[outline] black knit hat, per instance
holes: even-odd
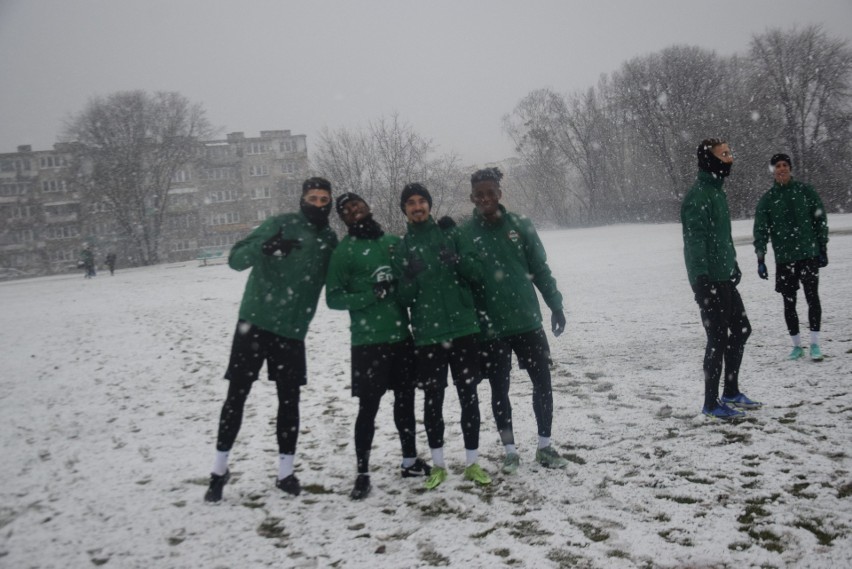
[[[365,200],[358,195],[352,192],[347,192],[337,197],[335,207],[338,215],[342,216],[345,204],[351,201],[361,201],[365,203]]]
[[[792,170],[792,162],[788,154],[781,153],[777,153],[770,158],[770,164],[774,167],[777,163],[782,161],[787,163],[790,169]]]
[[[330,182],[324,178],[320,177],[312,177],[305,180],[302,185],[302,195],[304,196],[309,190],[314,189],[321,189],[326,191],[331,194],[332,190],[332,186]]]
[[[430,211],[432,207],[432,198],[426,187],[419,183],[410,183],[405,186],[400,196],[400,205],[401,209],[405,214],[405,204],[409,198],[410,198],[414,195],[420,195],[426,200],[429,205]]]
[[[712,174],[717,177],[724,178],[730,174],[731,168],[731,163],[726,163],[714,155],[711,149],[722,144],[727,144],[724,140],[716,138],[704,139],[698,146],[696,152],[698,163],[698,168],[703,171]]]

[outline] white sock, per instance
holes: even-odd
[[[219,476],[223,475],[227,472],[228,468],[229,451],[216,451],[216,455],[214,461],[213,467],[211,472]]]
[[[549,447],[551,443],[550,438],[551,437],[545,437],[539,436],[538,449],[543,449]]]
[[[795,347],[800,347],[801,345],[801,338],[799,334],[795,334],[797,335],[791,335],[790,337],[794,348]]]
[[[466,449],[466,466],[470,466],[477,462],[478,456],[478,449]]]
[[[510,454],[517,454],[516,448],[514,444],[505,444],[504,447],[507,455]]]
[[[810,342],[812,345],[815,344],[819,345],[819,331],[812,331],[814,330],[810,331]]]
[[[432,458],[433,465],[437,467],[445,468],[444,458],[443,453],[443,447],[439,447],[441,448],[430,449]]]
[[[416,461],[416,457],[404,457],[402,461],[402,467],[404,468],[408,468],[412,466],[413,466]]]
[[[287,477],[293,474],[294,468],[294,463],[295,455],[279,454],[279,472],[278,476],[279,480]]]

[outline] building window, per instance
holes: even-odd
[[[91,213],[104,213],[114,211],[112,205],[106,202],[97,202],[91,204],[89,209]]]
[[[260,154],[264,154],[268,152],[268,146],[264,143],[254,142],[248,144],[247,149],[247,154],[252,155]]]
[[[205,170],[205,175],[206,179],[211,180],[220,180],[231,179],[234,177],[233,173],[233,169],[229,167],[224,167],[220,168],[209,168]]]
[[[240,222],[240,218],[239,213],[235,212],[230,212],[224,213],[215,214],[210,217],[210,221],[209,225],[213,226],[235,224]]]
[[[46,193],[65,192],[67,188],[65,180],[46,180],[42,182],[42,192]]]
[[[209,203],[215,203],[232,202],[237,200],[238,194],[236,190],[221,190],[217,191],[209,192],[208,197]]]
[[[80,237],[79,229],[75,226],[54,226],[45,228],[45,229],[42,235],[47,240],[56,240]]]
[[[0,185],[0,196],[15,196],[26,195],[29,189],[29,185],[24,183],[8,183]]]
[[[74,250],[67,249],[63,250],[55,250],[49,252],[48,257],[51,262],[62,262],[73,261],[77,259],[77,254]]]
[[[252,189],[251,199],[264,199],[272,197],[272,189],[269,187],[261,187]]]
[[[8,219],[28,219],[33,217],[35,213],[35,206],[15,206],[8,209]]]
[[[64,157],[60,156],[43,156],[39,158],[39,164],[40,168],[56,168],[61,167],[66,165],[67,163]]]
[[[216,145],[212,146],[206,146],[206,153],[209,158],[225,158],[231,156],[233,153],[229,145]]]
[[[181,169],[175,172],[171,178],[171,182],[176,183],[180,183],[187,182],[191,180],[191,171]]]
[[[221,247],[232,246],[240,238],[240,234],[226,234],[224,235],[219,235],[209,238],[206,246],[211,247]]]
[[[296,166],[295,162],[290,161],[286,161],[282,163],[282,172],[288,174],[292,174],[296,172]]]
[[[12,234],[12,239],[14,243],[18,244],[29,243],[34,241],[34,233],[32,229],[25,229],[17,231]]]
[[[187,251],[194,250],[197,248],[193,240],[175,240],[171,242],[171,250],[174,252]]]
[[[6,172],[25,171],[30,171],[30,159],[7,159],[0,161],[0,171]]]
[[[256,165],[254,166],[250,166],[249,170],[249,174],[251,177],[268,176],[269,174],[268,166],[264,165]]]
[[[274,210],[270,209],[266,209],[260,210],[257,211],[257,221],[263,221],[275,214],[274,213]]]
[[[296,152],[296,146],[295,141],[290,140],[280,142],[280,148],[281,152]]]

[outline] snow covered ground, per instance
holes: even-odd
[[[789,350],[780,297],[756,273],[747,219],[733,224],[744,278],[740,287],[754,331],[746,349],[741,384],[746,394],[767,404],[738,425],[711,423],[701,417],[703,332],[686,278],[679,225],[628,225],[542,233],[552,267],[568,302],[566,334],[553,340],[555,405],[554,442],[572,463],[566,471],[544,471],[533,461],[536,437],[527,377],[514,374],[512,392],[522,469],[510,478],[497,473],[503,451],[492,423],[487,382],[482,387],[482,465],[494,475],[493,486],[478,489],[462,479],[463,449],[454,390],[447,393],[447,454],[451,477],[435,491],[424,491],[419,480],[398,477],[399,449],[388,402],[381,409],[372,463],[373,494],[358,504],[347,498],[356,473],[352,435],[357,402],[348,395],[348,315],[321,307],[308,337],[309,385],[304,389],[297,473],[306,489],[298,499],[276,490],[275,387],[265,380],[255,386],[232,458],[233,478],[220,505],[202,503],[213,455],[217,417],[226,388],[223,375],[246,273],[192,263],[127,270],[85,281],[80,274],[0,283],[2,367],[0,406],[3,450],[0,469],[0,566],[12,568],[85,567],[147,568],[306,567],[851,567],[852,559],[852,215],[831,215],[830,266],[821,273],[824,363],[784,360]],[[421,456],[429,457],[423,427],[417,437]],[[804,299],[800,296],[800,318],[806,323]]]

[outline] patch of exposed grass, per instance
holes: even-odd
[[[450,566],[450,559],[436,551],[433,548],[429,547],[424,549],[420,552],[419,556],[422,561],[428,565],[433,566]]]
[[[518,538],[541,537],[553,535],[550,531],[540,528],[538,522],[534,520],[521,520],[511,525],[509,532],[511,536]]]
[[[837,495],[839,499],[846,498],[852,495],[852,482],[841,485],[838,489]]]
[[[555,549],[548,552],[546,556],[548,560],[554,562],[559,569],[594,567],[589,560],[583,557],[562,549]]]
[[[621,550],[611,550],[606,553],[607,557],[610,557],[622,559],[629,559],[630,557],[629,553]]]
[[[701,502],[700,499],[685,496],[661,495],[656,497],[658,498],[670,500],[677,503],[682,504],[693,504]]]
[[[694,545],[692,539],[684,535],[682,530],[675,528],[673,529],[665,530],[658,532],[658,535],[665,540],[665,541],[683,546],[690,547]]]
[[[582,532],[586,538],[594,542],[599,542],[607,540],[610,536],[608,532],[591,524],[591,523],[584,522],[584,523],[575,524]]]
[[[744,551],[750,548],[752,544],[745,542],[735,542],[728,545],[728,549],[735,551]]]
[[[332,494],[333,490],[326,488],[320,484],[309,484],[301,487],[307,493],[318,495],[325,494]]]
[[[807,530],[813,534],[821,545],[832,545],[833,540],[839,535],[830,533],[823,530],[820,521],[816,519],[801,519],[792,524],[796,527]]]
[[[781,538],[776,534],[769,530],[758,530],[752,529],[747,532],[750,537],[762,547],[767,550],[779,553],[783,553],[784,549],[781,543]]]
[[[793,484],[789,491],[790,494],[799,498],[810,499],[815,499],[816,495],[812,493],[804,492],[810,485],[810,483],[806,482],[799,483]]]

